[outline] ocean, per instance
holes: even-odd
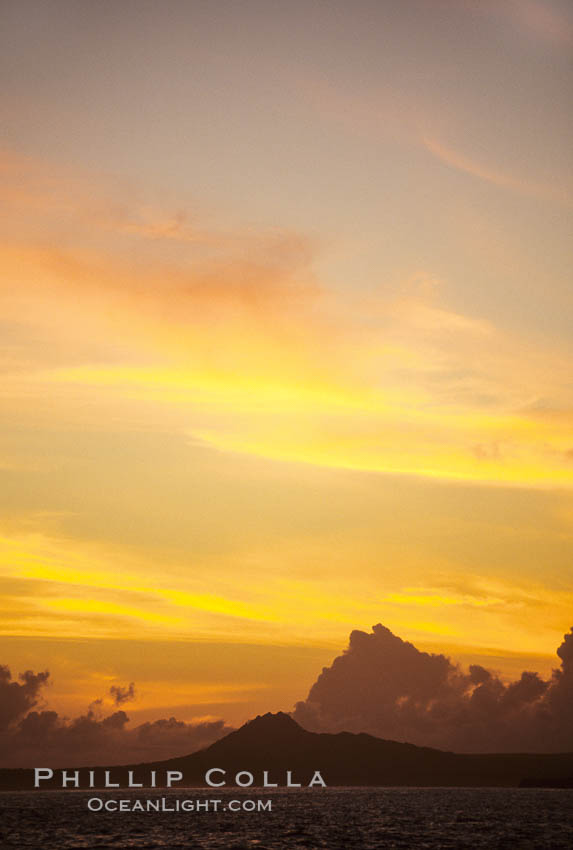
[[[366,788],[352,789],[325,789],[298,790],[230,789],[219,791],[200,789],[121,791],[52,791],[0,793],[0,850],[84,850],[102,850],[106,848],[216,850],[305,850],[370,850],[374,848],[412,848],[419,850],[438,848],[562,850],[573,849],[573,790],[554,789]],[[157,811],[140,811],[148,807],[161,809]]]

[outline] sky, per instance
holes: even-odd
[[[564,634],[573,623],[573,485],[572,88],[573,10],[560,0],[410,0],[406,2],[232,2],[3,0],[0,25],[1,124],[0,570],[1,662],[18,672],[50,670],[47,705],[71,717],[114,687],[137,683],[129,715],[140,723],[175,714],[184,721],[242,722],[262,710],[289,710],[346,644],[351,631],[382,623],[402,638],[466,664],[485,663],[507,680],[525,668],[549,676]]]

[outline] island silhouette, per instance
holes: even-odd
[[[144,789],[153,787],[152,776],[155,772],[155,788],[165,787],[164,778],[169,771],[182,776],[172,787],[209,787],[205,780],[206,771],[217,769],[213,777],[219,787],[249,784],[247,774],[253,775],[252,787],[295,786],[308,787],[318,770],[326,786],[497,787],[539,786],[573,787],[573,753],[523,753],[461,754],[382,739],[363,733],[316,733],[305,730],[288,714],[279,712],[260,715],[206,748],[184,756],[160,761],[107,767],[103,765],[67,768],[69,774],[78,773],[78,785],[68,782],[67,787],[101,788],[106,786],[106,776],[120,788],[128,788],[130,779]],[[0,769],[0,790],[33,790],[36,777],[34,768]],[[62,789],[62,769],[37,784],[40,789]],[[236,776],[244,774],[237,784]],[[49,766],[37,765],[44,768],[49,773]]]

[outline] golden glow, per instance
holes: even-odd
[[[460,582],[453,571],[449,576],[442,571],[436,586],[405,586],[401,575],[391,570],[384,574],[385,593],[377,592],[377,572],[360,580],[344,574],[329,554],[327,544],[319,555],[325,562],[318,576],[292,577],[298,569],[297,556],[288,550],[274,560],[263,584],[258,569],[253,577],[247,570],[237,585],[235,565],[219,569],[215,583],[210,578],[212,566],[207,560],[195,574],[181,570],[181,564],[162,562],[148,556],[128,557],[120,550],[74,544],[36,534],[23,537],[3,537],[0,552],[0,570],[11,606],[26,604],[26,619],[16,624],[5,609],[3,635],[50,635],[50,618],[58,616],[58,637],[85,635],[143,639],[168,634],[183,640],[211,639],[256,642],[273,640],[295,645],[308,639],[309,625],[315,642],[336,646],[352,628],[382,619],[396,629],[428,639],[433,635],[446,635],[459,643],[481,645],[483,625],[488,622],[491,642],[516,650],[533,652],[540,647],[540,635],[529,632],[529,618],[543,610],[548,630],[543,642],[550,653],[561,615],[573,604],[573,595],[549,591],[536,583],[521,581],[510,585],[488,580],[467,584],[463,592],[447,590]],[[355,547],[353,557],[361,563],[365,556]],[[213,585],[227,588],[227,592],[213,593]],[[334,571],[336,584],[327,578]],[[302,556],[314,558],[309,549]],[[435,619],[427,619],[430,608]],[[348,557],[342,552],[342,565]]]
[[[559,288],[564,254],[543,252],[543,268],[530,268],[529,242],[544,241],[510,202],[548,204],[557,218],[569,202],[550,174],[520,178],[494,164],[504,157],[463,154],[440,139],[458,138],[442,115],[414,119],[417,104],[388,92],[381,99],[390,120],[372,133],[377,147],[392,133],[424,161],[426,184],[414,206],[360,194],[360,226],[335,214],[313,231],[297,199],[286,228],[256,226],[257,213],[227,211],[174,213],[186,198],[166,203],[89,170],[82,173],[32,157],[0,154],[5,233],[0,253],[3,353],[0,395],[2,492],[0,634],[18,649],[6,662],[32,667],[50,640],[55,682],[54,706],[73,714],[120,677],[138,682],[140,720],[165,710],[245,719],[256,710],[285,709],[304,697],[320,668],[345,646],[350,630],[380,622],[420,646],[475,658],[511,656],[506,669],[513,674],[524,657],[550,664],[573,609],[570,577],[573,512],[571,341],[554,316],[542,330],[535,311],[550,302],[570,304]],[[441,181],[454,177],[494,195],[455,194],[446,204]],[[515,298],[530,287],[532,316],[514,317]],[[513,211],[499,216],[499,191]],[[369,133],[373,114],[359,123]]]

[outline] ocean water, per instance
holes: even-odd
[[[251,789],[227,789],[217,792],[192,789],[145,791],[53,791],[0,793],[0,850],[67,850],[115,848],[214,850],[318,850],[369,850],[373,848],[441,848],[561,850],[573,849],[573,790],[531,789],[452,789],[379,788],[373,789],[309,789],[298,791]],[[127,811],[88,811],[89,800],[92,807],[119,807],[121,799]],[[151,802],[165,811],[133,811],[137,799],[144,808]],[[192,811],[175,811],[185,800]],[[269,809],[257,811],[262,802]]]

